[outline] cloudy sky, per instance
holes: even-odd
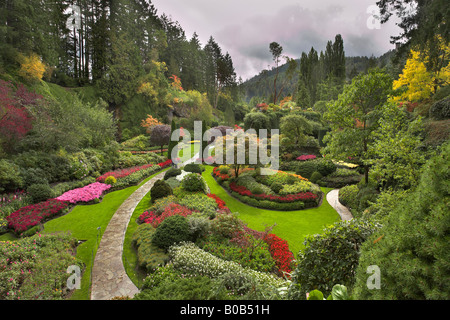
[[[269,46],[272,41],[278,42],[283,48],[283,54],[298,59],[303,51],[307,52],[313,47],[319,52],[324,50],[328,40],[334,40],[335,34],[342,34],[346,56],[379,56],[393,48],[389,36],[398,34],[400,30],[393,21],[381,26],[373,17],[376,0],[278,0],[274,1],[264,0],[151,0],[160,15],[164,13],[175,21],[179,21],[189,40],[196,31],[203,46],[212,35],[224,52],[229,52],[233,60],[237,75],[246,80],[257,74],[262,70],[273,66]]]

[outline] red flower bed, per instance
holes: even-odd
[[[254,194],[249,190],[246,187],[237,185],[234,181],[229,186],[232,191],[236,192],[241,195],[251,197],[260,200],[268,200],[278,202],[286,203],[298,201],[313,201],[317,200],[318,196],[311,192],[303,192],[295,194],[290,194],[283,196],[263,194]]]
[[[291,273],[293,265],[294,257],[293,253],[289,249],[288,244],[286,240],[280,238],[274,234],[268,234],[264,240],[269,246],[269,251],[270,249],[271,254],[275,261],[277,266],[280,273]]]
[[[166,161],[158,164],[161,168],[165,168],[172,164],[172,160],[170,159]]]
[[[219,209],[224,210],[229,210],[225,203],[221,198],[214,194],[207,194],[207,196],[214,199],[218,205]]]
[[[55,199],[49,199],[47,201],[32,205],[26,206],[14,212],[7,217],[6,218],[8,222],[8,227],[12,229],[16,232],[20,233],[38,224],[45,219],[56,215],[69,206],[69,201],[62,201]]]
[[[235,237],[231,241],[242,245],[246,245],[246,239],[243,235],[244,232],[251,235],[258,239],[263,239],[264,242],[268,244],[270,253],[272,257],[275,261],[275,263],[280,274],[288,273],[286,275],[288,278],[294,266],[294,255],[290,250],[287,241],[279,237],[274,234],[268,234],[265,232],[254,230],[243,225],[243,233],[236,233]]]
[[[221,180],[226,180],[230,179],[230,176],[228,174],[224,174],[220,173],[219,167],[215,167],[213,170],[213,174],[217,177],[223,179]]]
[[[175,203],[170,203],[165,209],[159,216],[156,215],[152,212],[147,211],[141,214],[139,218],[138,218],[141,223],[149,223],[155,228],[159,226],[166,218],[174,215],[178,215],[186,217],[186,216],[190,215],[194,212],[186,207]]]

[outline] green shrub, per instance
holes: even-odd
[[[429,111],[429,116],[437,120],[442,120],[450,118],[450,96],[439,101],[435,102],[432,106]]]
[[[361,248],[361,254],[357,271],[354,292],[357,299],[392,300],[447,300],[450,296],[450,284],[449,280],[450,268],[450,243],[449,239],[450,229],[450,213],[448,209],[450,172],[448,168],[450,149],[450,144],[446,143],[441,154],[432,158],[425,164],[417,188],[409,193],[407,197],[396,205],[386,218],[382,228],[368,239]],[[367,270],[370,265],[380,266],[381,272],[380,290],[370,290],[367,286],[368,275]]]
[[[171,190],[173,190],[181,186],[181,182],[180,181],[175,178],[177,177],[172,177],[164,181],[173,189]]]
[[[280,183],[275,181],[276,182],[273,182],[270,186],[271,190],[277,194],[279,193],[282,188],[283,190],[283,184]]]
[[[174,195],[170,195],[156,200],[152,205],[147,211],[151,211],[157,216],[161,214],[170,203],[176,202],[176,198]]]
[[[53,191],[48,184],[33,184],[27,188],[27,191],[31,196],[34,203],[37,203],[45,201],[53,197]]]
[[[317,162],[313,161],[304,161],[302,162],[298,162],[298,164],[296,166],[296,171],[295,169],[296,174],[300,175],[305,178],[308,179],[310,178],[313,173],[317,170]]]
[[[225,213],[219,215],[214,219],[212,220],[210,228],[212,233],[221,237],[226,238],[231,238],[238,232],[243,230],[243,226],[242,222],[235,213]]]
[[[190,164],[186,164],[183,169],[185,171],[190,172],[197,173],[201,174],[202,173],[202,169],[199,164],[191,163]]]
[[[203,191],[205,188],[205,183],[201,176],[196,173],[191,173],[186,175],[183,179],[181,184],[183,188],[187,191],[194,192]]]
[[[157,199],[158,199],[166,197],[173,194],[173,191],[171,187],[163,180],[157,180],[154,184],[150,190],[151,200],[153,204]]]
[[[175,215],[167,218],[159,225],[154,234],[152,238],[152,243],[158,247],[166,251],[174,244],[185,241],[189,241],[191,238],[189,224],[186,217]]]
[[[204,216],[213,218],[215,216],[218,206],[215,200],[207,196],[203,193],[193,193],[180,198],[179,197],[178,204],[185,206],[189,209],[199,211]]]
[[[314,171],[309,180],[314,183],[316,183],[323,177],[322,174],[317,171]]]
[[[298,264],[292,276],[292,280],[294,285],[299,291],[294,294],[297,298],[304,299],[307,292],[317,289],[321,291],[327,296],[331,293],[332,287],[336,284],[342,284],[350,287],[354,282],[354,275],[359,259],[359,252],[361,244],[380,226],[365,220],[353,219],[348,221],[340,221],[324,229],[323,234],[309,235],[305,240],[305,249],[298,254]]]
[[[194,214],[188,216],[189,231],[192,237],[192,241],[195,242],[199,239],[205,237],[208,233],[210,229],[211,221],[207,218],[201,216],[197,216],[194,212]]]
[[[105,184],[114,185],[117,181],[117,179],[113,176],[108,176],[105,180]]]
[[[12,191],[22,186],[23,182],[22,178],[19,173],[19,167],[10,161],[5,159],[0,159],[0,192],[7,191]]]
[[[163,265],[168,262],[168,256],[163,250],[152,244],[152,237],[155,231],[151,224],[143,224],[139,225],[133,235],[132,241],[133,245],[137,248],[138,265],[143,268],[148,272],[153,272],[158,266]]]
[[[320,159],[315,161],[317,161],[317,170],[322,176],[326,176],[335,172],[337,168],[336,164],[332,161],[330,160]]]
[[[171,167],[173,168],[168,169],[165,174],[164,176],[164,180],[168,180],[170,178],[175,177],[181,174],[182,173],[181,169],[175,168]]]

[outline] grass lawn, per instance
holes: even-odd
[[[129,187],[125,189],[112,192],[105,195],[101,203],[93,205],[78,205],[68,214],[45,223],[44,233],[51,233],[65,231],[69,231],[76,239],[85,241],[77,247],[77,257],[83,261],[86,266],[81,282],[81,289],[75,291],[72,296],[72,300],[90,300],[90,294],[91,272],[95,255],[102,236],[111,218],[123,202],[135,191],[143,184],[154,176],[160,173],[159,172],[147,178],[138,186]],[[98,226],[102,229],[97,230]]]
[[[272,226],[277,223],[272,232],[282,238],[288,241],[290,249],[297,258],[298,251],[304,248],[304,237],[311,234],[321,233],[324,227],[340,220],[339,214],[329,205],[325,198],[327,193],[333,189],[329,188],[321,188],[325,194],[324,199],[320,207],[295,211],[275,211],[251,207],[241,202],[233,197],[223,188],[219,185],[211,175],[213,168],[212,166],[206,166],[206,170],[202,173],[212,192],[218,196],[227,203],[226,204],[232,212],[238,212],[241,219],[251,228],[257,230],[262,231],[268,226]]]

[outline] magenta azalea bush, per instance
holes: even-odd
[[[298,157],[297,156],[296,160],[303,161],[309,160],[316,159],[316,156],[314,155],[302,155]]]
[[[46,219],[54,216],[60,213],[69,206],[69,202],[55,199],[49,199],[47,201],[32,205],[26,206],[14,212],[6,218],[8,222],[8,227],[15,230],[15,232],[20,233],[27,230],[32,227],[37,225],[41,222]]]
[[[95,182],[84,187],[71,190],[67,192],[56,198],[58,200],[63,201],[67,201],[73,204],[80,202],[88,202],[100,198],[103,192],[111,188],[111,185],[106,184],[98,182]]]

